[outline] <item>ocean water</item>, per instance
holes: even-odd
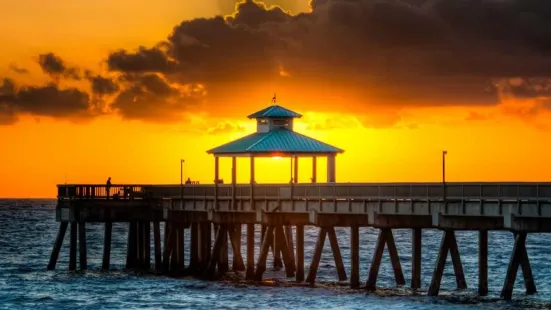
[[[319,268],[316,287],[292,286],[284,281],[284,271],[270,271],[270,257],[265,278],[276,279],[259,285],[228,281],[210,282],[187,278],[177,278],[124,271],[127,224],[114,224],[111,263],[112,271],[100,272],[102,256],[103,224],[91,224],[87,225],[88,271],[68,272],[68,233],[55,270],[47,272],[46,268],[59,225],[55,220],[55,200],[0,200],[0,309],[252,309],[471,309],[551,309],[551,237],[544,234],[532,234],[528,236],[527,246],[538,293],[531,296],[525,296],[521,270],[517,276],[513,301],[503,301],[499,297],[513,243],[512,234],[507,232],[489,232],[489,297],[477,298],[477,234],[473,232],[457,232],[457,238],[468,288],[462,291],[455,290],[455,280],[449,255],[439,297],[426,297],[426,290],[429,285],[442,233],[435,230],[423,231],[422,291],[415,293],[405,288],[395,288],[393,274],[386,250],[379,273],[378,286],[382,289],[372,292],[349,289],[347,285],[339,284],[328,240],[326,242]],[[360,229],[360,258],[361,282],[366,281],[378,231],[373,229]],[[395,230],[394,235],[407,284],[411,278],[411,233],[407,230]],[[348,277],[350,270],[349,229],[336,229]],[[318,230],[308,226],[305,230],[305,267],[307,272]]]

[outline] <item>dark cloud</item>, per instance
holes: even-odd
[[[12,71],[17,73],[20,74],[27,74],[30,72],[25,68],[20,67],[15,64],[11,63],[9,67]]]
[[[545,78],[514,78],[506,81],[505,91],[518,98],[528,99],[539,98],[551,98],[551,79]]]
[[[63,60],[58,56],[51,52],[49,53],[39,55],[38,61],[44,73],[45,73],[56,79],[58,79],[62,77],[67,78],[79,80],[80,78],[79,71],[77,68],[73,68],[67,67]]]
[[[182,114],[201,102],[204,95],[204,89],[198,85],[169,85],[166,80],[155,74],[148,74],[140,76],[130,76],[126,78],[127,87],[119,93],[110,108],[115,110],[125,119],[150,121],[155,122],[161,122],[181,120]]]
[[[130,52],[126,50],[120,50],[109,55],[107,61],[109,70],[131,73],[157,72],[166,73],[173,72],[176,68],[176,63],[168,58],[164,51],[157,47],[151,48],[149,49],[142,46],[135,52]]]
[[[291,7],[292,0],[267,1],[266,4],[281,4],[281,8],[268,6],[252,0],[241,1],[235,13],[228,17],[201,18],[185,21],[176,26],[164,41],[151,48],[139,47],[135,50],[120,50],[107,55],[109,73],[123,76],[118,82],[98,75],[90,79],[94,94],[116,94],[112,108],[126,118],[158,121],[178,119],[176,115],[203,100],[205,87],[209,90],[210,109],[214,110],[231,94],[252,93],[263,85],[302,90],[306,93],[322,90],[359,103],[346,112],[352,113],[376,110],[393,111],[384,123],[395,123],[401,108],[421,106],[458,106],[497,105],[504,93],[523,99],[551,97],[547,79],[551,77],[551,2],[544,0],[311,0],[312,11],[299,13]],[[45,73],[66,76],[69,69],[57,55],[51,53],[41,55],[40,63]],[[522,83],[511,82],[499,89],[498,81],[520,79]],[[282,72],[287,72],[287,78],[283,79]]]
[[[0,103],[2,106],[0,109],[0,118],[4,120],[7,118],[13,120],[16,115],[23,114],[27,114],[35,116],[43,116],[63,118],[80,118],[93,116],[93,107],[90,102],[88,94],[75,88],[61,89],[55,84],[50,84],[43,86],[27,86],[16,88],[15,84],[10,79],[4,79],[0,92]]]
[[[495,105],[500,101],[493,80],[517,76],[528,77],[545,77],[551,75],[551,50],[547,38],[551,30],[551,10],[546,2],[531,0],[449,0],[313,0],[311,12],[290,15],[278,7],[267,8],[264,4],[248,0],[240,3],[236,12],[226,19],[221,17],[185,21],[175,27],[164,44],[166,50],[141,48],[135,53],[120,51],[109,56],[110,68],[125,73],[152,71],[168,73],[168,79],[185,83],[206,83],[213,98],[221,84],[239,85],[248,88],[260,83],[280,78],[283,67],[292,77],[288,82],[311,87],[322,81],[364,99],[366,106],[381,105]],[[169,59],[175,62],[168,67]]]
[[[103,95],[108,95],[116,93],[119,89],[119,86],[110,78],[106,78],[100,75],[88,75],[87,78],[91,84],[92,93],[102,96]]]

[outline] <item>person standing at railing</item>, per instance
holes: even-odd
[[[109,199],[111,186],[111,177],[108,177],[108,179],[106,183],[106,198]]]

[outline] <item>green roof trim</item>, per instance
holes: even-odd
[[[282,128],[263,133],[254,133],[239,139],[206,151],[210,154],[259,154],[274,153],[295,154],[306,153],[310,154],[315,153],[323,154],[338,153],[342,153],[345,151],[338,148],[317,140],[295,132],[285,128]]]
[[[250,115],[248,117],[249,119],[256,118],[299,118],[303,116],[300,114],[285,108],[278,105],[273,105]]]

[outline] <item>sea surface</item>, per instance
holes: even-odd
[[[538,293],[531,296],[525,296],[522,274],[519,269],[512,302],[503,301],[499,297],[513,243],[512,234],[507,232],[489,232],[489,297],[477,298],[477,234],[473,232],[458,232],[457,237],[466,278],[468,289],[460,292],[455,289],[455,280],[449,256],[439,298],[427,297],[426,290],[429,285],[442,233],[435,230],[423,231],[422,291],[415,293],[405,288],[395,288],[393,274],[386,250],[383,259],[377,284],[382,289],[369,293],[364,290],[353,290],[338,282],[332,254],[327,239],[320,264],[315,288],[286,285],[283,271],[267,270],[265,278],[274,279],[259,286],[229,281],[209,282],[186,278],[177,278],[124,271],[127,224],[114,224],[111,263],[112,271],[100,272],[102,256],[103,224],[91,224],[87,225],[88,271],[68,272],[68,232],[55,271],[47,271],[46,268],[59,225],[55,220],[55,200],[0,200],[0,309],[377,309],[551,309],[551,235],[530,234],[526,243]],[[373,229],[360,229],[360,266],[362,283],[366,280],[378,232]],[[407,284],[411,277],[411,233],[407,230],[395,230],[394,234]],[[338,229],[337,234],[348,276],[350,271],[349,229]],[[309,227],[305,231],[305,267],[307,272],[315,244],[317,229]],[[269,256],[268,267],[272,263]]]

